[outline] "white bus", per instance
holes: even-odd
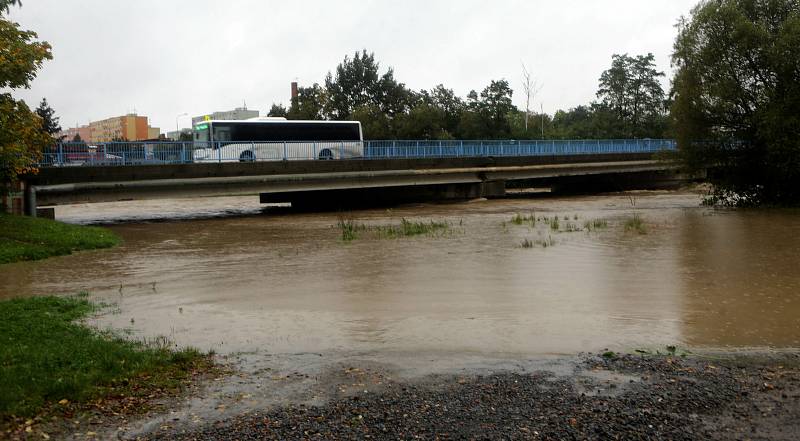
[[[195,162],[220,162],[288,160],[337,159],[363,157],[363,136],[360,121],[312,121],[288,120],[282,118],[256,118],[245,120],[214,120],[199,122],[193,126],[194,153],[193,157]]]

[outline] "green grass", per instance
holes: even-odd
[[[75,322],[95,310],[95,306],[83,296],[65,298],[49,296],[0,300],[0,427],[16,418],[34,416],[64,399],[75,405],[85,404],[91,400],[112,396],[133,396],[178,388],[191,371],[202,363],[211,366],[210,358],[193,349],[174,351],[163,343],[155,347],[96,330]]]
[[[641,216],[637,212],[634,215],[626,220],[624,226],[626,232],[635,232],[639,234],[647,234],[647,229],[644,222]]]
[[[113,247],[121,243],[120,237],[106,228],[72,225],[46,219],[0,214],[0,264],[29,260],[38,260],[53,256],[69,254],[77,250],[83,250]]]

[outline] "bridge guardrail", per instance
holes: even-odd
[[[80,142],[69,142],[59,143],[45,150],[39,167],[58,167],[96,165],[119,166],[128,165],[255,161],[301,160],[324,159],[357,159],[438,158],[508,156],[554,156],[583,154],[650,153],[676,149],[676,141],[661,139],[617,139],[612,140],[417,140],[302,142],[249,141],[245,142],[207,142],[201,143],[170,141],[115,142],[91,144]]]

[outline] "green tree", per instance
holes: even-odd
[[[651,53],[645,56],[640,55],[632,57],[626,54],[620,55],[616,54],[612,56],[612,67],[601,74],[597,97],[601,99],[600,105],[617,114],[618,118],[629,126],[625,137],[660,137],[660,133],[656,133],[659,127],[663,130],[663,123],[666,114],[665,95],[659,79],[666,74],[655,69],[655,56]]]
[[[457,132],[458,127],[462,112],[465,110],[466,105],[464,101],[454,93],[454,90],[444,87],[441,83],[429,91],[422,91],[420,95],[423,101],[437,109],[440,113],[442,118],[441,127],[451,136]]]
[[[735,204],[800,204],[800,3],[794,0],[709,0],[700,3],[692,10],[690,18],[680,21],[672,62],[677,69],[673,82],[674,100],[672,111],[681,156],[690,168],[713,166],[712,181],[715,185],[715,196],[721,202]]]
[[[528,116],[528,126],[527,131],[525,125],[526,113],[524,110],[512,111],[508,116],[511,129],[510,138],[519,140],[532,139],[543,139],[543,137],[553,137],[551,132],[552,128],[552,119],[550,115],[531,112]],[[542,129],[543,124],[545,129]]]
[[[24,102],[15,100],[10,93],[0,93],[0,186],[6,186],[17,179],[18,175],[35,171],[34,166],[41,156],[42,149],[50,143],[52,139],[42,131],[42,121]],[[10,21],[4,16],[12,5],[20,5],[18,0],[0,0],[0,89],[11,89],[28,88],[44,61],[52,58],[49,43],[36,41],[37,36],[34,32],[21,30],[18,24]]]
[[[59,124],[59,118],[55,116],[55,111],[50,106],[44,97],[35,111],[42,121],[42,130],[53,138],[57,133],[61,132],[61,128]]]
[[[324,109],[326,117],[336,120],[343,120],[350,119],[356,108],[376,107],[390,119],[396,115],[407,111],[413,98],[412,94],[402,83],[398,83],[394,78],[393,70],[389,68],[382,76],[379,72],[380,66],[373,53],[368,53],[364,50],[355,53],[352,59],[346,56],[343,61],[337,66],[335,75],[328,73],[325,80],[325,89],[327,96]]]
[[[288,113],[286,108],[281,104],[277,104],[273,103],[267,115],[269,117],[286,117]]]
[[[444,127],[445,122],[445,114],[441,109],[431,104],[421,101],[416,105],[406,114],[401,115],[396,118],[397,122],[396,136],[401,139],[449,139],[453,137],[447,131]]]
[[[302,87],[298,88],[298,96],[292,98],[291,104],[286,116],[288,119],[297,120],[320,120],[324,119],[324,110],[327,97],[324,89],[319,84],[315,83],[310,87]]]
[[[362,126],[363,135],[365,139],[378,140],[392,139],[394,135],[389,118],[378,106],[374,105],[367,105],[356,108],[352,113],[350,119],[361,122]]]
[[[492,81],[479,95],[473,90],[467,95],[466,109],[461,115],[457,132],[462,139],[477,139],[508,138],[511,132],[511,126],[508,115],[517,110],[512,101],[513,91],[506,80]]]
[[[508,120],[508,114],[516,109],[512,102],[513,91],[506,80],[502,80],[496,81],[492,80],[490,84],[481,92],[480,99],[480,110],[489,120],[488,124],[490,128],[492,138],[499,138],[508,137],[510,133],[510,124]]]

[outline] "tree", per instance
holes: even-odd
[[[329,119],[342,120],[350,119],[355,109],[375,106],[390,119],[396,115],[407,111],[413,98],[411,93],[402,83],[398,83],[394,78],[393,70],[389,68],[383,75],[379,74],[380,66],[373,53],[368,53],[364,50],[360,53],[356,52],[351,60],[347,55],[337,67],[335,76],[329,72],[325,80],[325,89],[327,96],[324,112]]]
[[[42,121],[42,128],[45,133],[52,137],[61,131],[61,128],[59,124],[59,118],[55,116],[55,112],[49,105],[45,97],[41,102],[35,111]]]
[[[407,113],[397,117],[398,122],[396,136],[401,139],[448,139],[452,137],[443,126],[445,122],[445,115],[439,108],[423,101],[416,105]]]
[[[542,86],[538,84],[537,80],[531,76],[524,63],[522,63],[522,77],[523,93],[526,99],[524,122],[525,133],[527,134],[528,128],[529,118],[531,114],[530,107],[531,102],[541,89]]]
[[[324,119],[324,113],[325,104],[327,100],[327,96],[323,88],[319,84],[315,83],[310,87],[300,87],[298,90],[298,96],[293,98],[289,109],[286,115],[288,119],[299,120],[320,120]]]
[[[25,173],[36,171],[35,165],[41,158],[42,149],[53,140],[42,129],[40,118],[22,101],[14,100],[10,94],[0,94],[0,185],[8,185],[16,181],[18,176]]]
[[[719,202],[735,204],[800,204],[800,4],[795,0],[712,0],[700,2],[692,11],[690,19],[683,19],[679,24],[679,33],[674,46],[673,65],[677,68],[673,82],[674,102],[672,110],[680,153],[686,165],[692,168],[713,167],[714,198]]]
[[[51,142],[50,137],[43,132],[41,119],[23,102],[15,100],[10,93],[0,93],[0,186],[6,186],[15,181],[20,174],[36,171],[34,166],[41,156],[42,149]],[[7,13],[10,7],[20,3],[16,0],[0,0],[0,89],[9,89],[28,88],[44,62],[52,58],[49,43],[36,41],[37,36],[34,32],[21,30],[19,25],[8,20],[3,14]]]
[[[498,138],[507,137],[510,133],[510,124],[508,120],[508,114],[516,109],[512,102],[513,91],[506,80],[502,80],[496,81],[492,80],[490,84],[481,92],[479,105],[480,111],[489,119],[488,124],[492,138]]]
[[[511,128],[510,138],[519,140],[542,139],[544,131],[543,124],[546,128],[547,134],[552,138],[552,121],[550,116],[546,114],[533,112],[529,113],[529,122],[527,130],[525,126],[526,113],[523,109],[518,111],[511,112],[508,117]]]
[[[436,108],[440,114],[442,120],[440,124],[442,129],[451,137],[457,132],[462,113],[464,112],[466,106],[463,100],[455,94],[453,90],[445,87],[441,83],[429,91],[423,91],[419,94],[423,102]],[[441,135],[447,137],[447,135]]]
[[[616,54],[612,56],[612,67],[601,74],[597,97],[601,99],[600,105],[617,114],[618,118],[626,123],[629,129],[625,137],[653,137],[654,127],[659,126],[659,120],[666,116],[665,95],[659,79],[666,74],[655,69],[655,56],[651,53],[645,56],[639,55],[635,57],[631,57],[626,54],[620,55]]]
[[[373,105],[367,105],[356,108],[351,115],[351,119],[362,123],[363,136],[367,139],[374,140],[383,140],[393,138],[393,133],[388,116],[377,106]]]
[[[286,117],[287,115],[287,109],[281,104],[277,104],[273,103],[267,115],[269,117]]]

